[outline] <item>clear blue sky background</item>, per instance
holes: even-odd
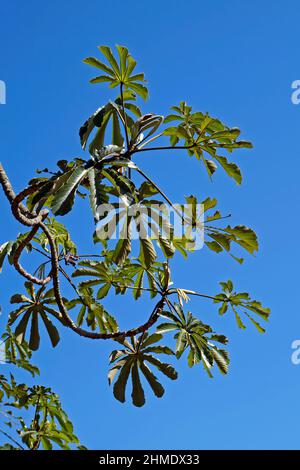
[[[81,339],[66,331],[62,331],[63,340],[54,352],[46,340],[34,358],[42,370],[41,382],[52,386],[60,395],[81,439],[89,448],[200,449],[299,448],[299,415],[300,367],[291,364],[291,342],[300,337],[299,286],[299,157],[300,107],[291,104],[291,82],[300,78],[299,61],[299,1],[198,1],[155,0],[148,2],[134,0],[96,1],[54,1],[48,2],[30,1],[11,1],[1,5],[0,53],[0,78],[7,83],[7,105],[0,107],[0,157],[18,191],[31,178],[36,168],[53,167],[58,159],[84,155],[79,144],[78,129],[87,116],[106,101],[109,96],[105,87],[88,85],[93,70],[81,62],[84,57],[97,54],[97,44],[126,44],[148,78],[151,96],[145,107],[145,111],[166,114],[170,106],[185,98],[196,110],[207,111],[243,131],[243,137],[253,141],[255,150],[238,152],[237,158],[244,174],[244,184],[240,187],[219,171],[211,184],[198,161],[184,155],[160,154],[139,156],[139,164],[160,183],[173,200],[181,201],[184,195],[217,196],[223,211],[233,213],[233,223],[244,223],[254,228],[260,236],[260,252],[240,266],[228,257],[201,250],[188,263],[178,258],[174,263],[177,284],[212,294],[218,292],[218,281],[233,278],[238,289],[247,290],[272,308],[272,316],[265,335],[260,335],[251,326],[245,331],[239,331],[232,317],[218,318],[216,308],[200,298],[192,302],[191,309],[230,338],[231,369],[227,378],[216,373],[213,380],[208,379],[201,367],[190,370],[183,360],[178,364],[179,378],[177,382],[166,381],[166,394],[162,400],[154,399],[149,392],[147,405],[141,409],[115,401],[107,384],[108,355],[113,345]],[[92,221],[86,205],[80,199],[73,214],[67,221],[75,240],[84,247],[92,247],[89,237]],[[109,299],[106,304],[112,311],[128,317],[133,324],[145,318],[149,301],[125,304],[123,298]],[[9,296],[22,287],[21,280],[8,268],[0,280],[1,303],[3,311],[0,323],[4,326],[9,308]],[[11,221],[8,203],[1,196],[1,242],[14,238],[21,226]]]

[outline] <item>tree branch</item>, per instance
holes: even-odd
[[[189,146],[164,146],[156,147],[142,148],[138,148],[131,151],[130,153],[137,153],[149,151],[153,151],[172,150],[181,150],[185,149],[186,150],[196,147],[198,144],[195,143]]]
[[[130,337],[148,330],[157,320],[160,312],[163,307],[165,300],[165,296],[158,302],[155,308],[155,314],[152,313],[148,321],[142,325],[136,328],[121,332],[109,333],[99,333],[87,331],[77,326],[70,317],[64,303],[60,290],[60,284],[59,275],[60,269],[58,255],[55,243],[51,234],[47,227],[43,221],[48,215],[48,211],[43,211],[38,215],[30,213],[27,208],[22,209],[22,201],[29,195],[37,190],[39,185],[34,185],[27,188],[16,196],[13,190],[9,180],[2,166],[0,168],[0,182],[8,199],[11,204],[13,214],[18,221],[24,225],[34,227],[34,229],[39,228],[44,232],[48,240],[50,249],[52,270],[51,269],[53,284],[54,294],[58,307],[67,326],[80,336],[92,339],[118,339],[124,337]]]
[[[24,277],[31,282],[32,282],[38,285],[44,285],[50,282],[52,277],[50,272],[48,277],[44,279],[40,279],[34,276],[33,276],[29,273],[20,265],[19,260],[22,253],[25,248],[30,242],[32,240],[39,229],[40,228],[38,224],[31,229],[31,231],[24,240],[21,241],[14,254],[13,259],[13,263],[16,270]]]
[[[1,429],[0,428],[0,432],[4,435],[16,445],[22,450],[25,450],[25,448],[20,444],[11,436],[6,432]]]
[[[124,127],[126,140],[127,150],[129,150],[129,140],[127,124],[127,119],[124,104],[123,86],[123,83],[121,82],[120,86],[121,104],[123,112],[124,122]]]

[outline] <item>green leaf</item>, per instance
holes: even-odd
[[[149,335],[146,333],[143,337],[143,341],[142,346],[143,344],[143,349],[150,346],[151,345],[156,343],[162,339],[162,335],[160,334],[154,333],[150,335]]]
[[[210,177],[214,174],[217,169],[217,166],[214,161],[210,160],[204,158],[204,163],[208,173]]]
[[[151,387],[155,395],[159,398],[163,396],[165,391],[163,387],[157,379],[156,377],[151,371],[146,364],[142,363],[141,362],[140,367],[141,371]]]
[[[97,297],[98,299],[102,299],[102,298],[106,297],[110,289],[111,285],[108,283],[106,284],[105,284],[98,290]]]
[[[96,58],[90,57],[83,59],[83,62],[87,64],[102,70],[103,71],[107,73],[113,77],[114,75],[114,71],[109,67],[105,64]]]
[[[66,182],[58,191],[55,195],[53,199],[52,206],[52,210],[55,215],[66,215],[71,210],[74,203],[76,193],[80,184],[84,177],[86,177],[89,170],[81,166],[75,169],[69,177]]]
[[[194,155],[198,160],[203,162],[209,177],[213,175],[217,168],[215,160],[223,167],[230,177],[234,178],[239,185],[242,180],[240,169],[235,163],[229,163],[226,157],[217,155],[217,151],[220,147],[230,152],[237,148],[252,148],[251,143],[243,141],[236,140],[240,134],[240,130],[236,128],[230,128],[217,119],[213,118],[207,114],[199,112],[193,113],[192,108],[182,101],[179,106],[171,107],[177,114],[172,114],[167,117],[164,122],[167,123],[174,121],[179,121],[178,125],[167,128],[164,132],[165,135],[169,135],[171,145],[175,146],[181,138],[184,140],[184,144],[190,156]]]
[[[112,142],[115,146],[116,145],[120,147],[123,147],[124,139],[121,132],[120,125],[118,117],[116,113],[113,113],[112,117],[113,123]]]
[[[174,331],[178,329],[178,326],[176,324],[168,323],[161,323],[157,328],[157,332],[161,334],[168,333],[166,332]]]
[[[114,395],[117,400],[123,403],[125,402],[125,394],[126,386],[129,376],[132,365],[132,360],[133,359],[129,358],[122,367],[117,380],[116,381],[114,385],[113,390]]]
[[[44,324],[46,328],[51,341],[53,347],[56,347],[60,340],[60,337],[57,329],[53,324],[51,321],[43,311],[42,310],[41,314]]]
[[[212,350],[212,354],[215,361],[221,373],[226,374],[228,373],[229,358],[228,354],[225,350],[221,350],[217,348],[213,348]]]
[[[220,244],[215,241],[211,242],[205,242],[205,245],[211,250],[217,253],[219,253],[223,251],[223,249],[220,245]]]
[[[256,321],[248,314],[246,313],[247,316],[252,323],[260,333],[265,333],[266,330]]]
[[[147,348],[144,347],[143,351],[146,353],[165,354],[170,355],[174,355],[174,353],[172,349],[166,346],[162,346],[158,345],[158,346],[147,347]]]
[[[97,109],[94,113],[82,126],[79,131],[79,134],[82,147],[84,149],[86,148],[86,144],[89,137],[94,128],[97,127],[100,129],[105,128],[111,113],[112,107],[110,103],[105,106],[103,106]],[[103,147],[103,139],[100,143],[99,147]]]
[[[15,330],[15,335],[17,339],[20,343],[23,343],[25,339],[26,330],[30,316],[31,316],[32,311],[33,310],[29,309],[28,310],[23,316],[21,320]]]
[[[259,249],[257,236],[253,230],[243,225],[239,225],[234,227],[227,226],[225,229],[226,232],[234,236],[236,240],[235,241],[244,248],[250,253],[252,254]]]
[[[142,290],[141,290],[143,286],[143,281],[144,271],[142,270],[138,272],[134,285],[135,289],[133,291],[133,295],[136,301],[142,294]]]
[[[91,84],[103,83],[108,82],[112,82],[112,78],[107,76],[102,76],[104,75],[95,77],[92,79],[90,81]]]
[[[148,361],[149,362],[153,365],[161,372],[169,378],[173,380],[175,380],[178,378],[178,374],[176,370],[169,364],[164,363],[160,361],[156,358],[152,356],[145,354],[143,356],[144,360]]]
[[[38,313],[34,311],[33,311],[32,315],[31,326],[30,336],[29,345],[30,349],[34,351],[38,349],[39,347],[40,342],[40,338],[38,324]]]
[[[143,264],[148,268],[153,264],[157,256],[157,255],[152,242],[148,239],[140,239],[140,250],[139,257]]]
[[[222,314],[226,312],[229,306],[230,306],[235,316],[236,321],[239,328],[244,329],[246,328],[246,325],[244,324],[240,315],[240,310],[245,314],[254,325],[257,329],[261,333],[265,332],[264,328],[254,319],[252,317],[248,312],[252,312],[258,315],[267,322],[270,314],[270,309],[263,307],[261,303],[256,300],[252,300],[247,292],[235,292],[232,281],[228,280],[227,282],[221,282],[222,292],[221,294],[217,294],[214,298],[214,303],[223,303],[219,310],[219,313]]]
[[[145,83],[144,74],[140,73],[133,75],[132,74],[137,62],[130,56],[126,47],[118,45],[116,46],[118,54],[119,64],[114,56],[111,49],[107,46],[100,46],[98,47],[108,61],[109,66],[95,58],[89,57],[83,61],[84,62],[101,70],[108,74],[108,76],[99,76],[91,80],[91,83],[95,83],[110,82],[110,88],[114,88],[118,86],[123,86],[124,88],[123,94],[124,100],[128,97],[125,93],[131,92],[131,99],[133,99],[132,92],[136,93],[143,98],[146,99],[148,95],[148,91],[146,87],[139,82]]]
[[[139,369],[146,379],[157,397],[161,397],[164,393],[164,389],[150,369],[145,363],[146,361],[152,364],[165,375],[173,380],[177,379],[177,373],[173,367],[158,360],[153,355],[147,353],[162,354],[174,354],[172,350],[165,346],[150,346],[162,338],[162,335],[155,333],[151,335],[147,333],[142,333],[139,338],[131,337],[131,343],[125,340],[119,340],[120,343],[124,345],[127,349],[117,350],[113,351],[110,356],[110,363],[115,362],[108,374],[109,384],[111,384],[115,377],[119,374],[114,386],[114,395],[121,402],[125,402],[125,391],[131,369],[132,387],[132,400],[134,405],[139,407],[145,405],[145,394],[140,380]]]
[[[121,78],[120,75],[120,69],[118,64],[112,53],[111,49],[107,46],[99,46],[100,51],[104,54],[111,66],[117,78]]]
[[[215,156],[215,158],[221,165],[229,176],[233,178],[239,186],[242,182],[242,175],[240,170],[238,166],[234,163],[232,163],[228,162],[227,157]]]
[[[145,396],[143,388],[141,384],[140,378],[139,375],[138,366],[136,362],[134,362],[131,370],[132,378],[132,401],[135,406],[140,407],[144,405],[145,403]]]
[[[31,299],[21,294],[15,294],[11,297],[10,302],[11,303],[16,303],[31,302]]]
[[[129,87],[145,100],[149,99],[148,98],[148,89],[143,85],[138,83],[130,82],[132,81],[128,82]]]
[[[114,379],[118,373],[121,368],[126,364],[127,360],[128,359],[122,359],[113,365],[108,374],[108,381],[110,386],[112,384]],[[118,358],[118,356],[114,358],[114,360]],[[116,352],[118,352],[117,350]],[[121,355],[122,357],[122,354]]]
[[[141,199],[144,199],[152,196],[158,194],[158,190],[150,183],[146,181],[147,182],[143,182],[139,189],[139,195]]]
[[[131,250],[131,244],[130,239],[125,238],[119,240],[115,248],[114,253],[113,259],[116,264],[121,265],[124,263],[127,257]]]
[[[159,236],[158,243],[164,255],[167,259],[170,258],[172,258],[175,252],[176,251],[174,245],[167,239]]]

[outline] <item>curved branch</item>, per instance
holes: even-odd
[[[38,184],[36,185],[30,186],[25,189],[16,196],[11,204],[12,211],[16,219],[24,225],[29,226],[35,226],[44,220],[48,216],[49,212],[48,210],[43,210],[37,215],[33,214],[26,208],[22,210],[21,204],[24,199],[29,195],[36,191],[42,185]]]
[[[3,167],[1,163],[0,164],[0,181],[4,192],[10,204],[12,204],[14,200],[16,195],[15,194],[9,180]]]
[[[40,227],[37,223],[23,241],[21,241],[14,254],[13,259],[13,264],[15,268],[20,274],[31,282],[35,284],[42,285],[42,286],[50,282],[52,278],[51,272],[45,279],[40,279],[34,276],[29,273],[20,265],[19,260],[22,253],[25,248],[30,242],[33,238],[39,229]]]
[[[53,285],[55,298],[60,311],[68,327],[78,334],[78,335],[92,339],[114,339],[122,337],[129,337],[145,331],[148,329],[157,321],[159,314],[163,307],[165,300],[164,296],[156,306],[156,313],[150,317],[150,319],[144,324],[137,328],[122,332],[108,333],[98,333],[85,330],[77,326],[70,317],[63,301],[60,290],[59,269],[59,263],[55,244],[51,235],[44,223],[39,224],[48,239],[51,252],[51,259],[53,278]]]
[[[39,185],[34,185],[27,188],[16,196],[9,180],[1,164],[0,165],[0,182],[7,197],[11,205],[13,214],[18,221],[24,225],[34,227],[26,239],[21,243],[18,255],[16,259],[17,270],[27,277],[31,275],[25,271],[22,267],[18,265],[18,260],[22,251],[32,238],[39,228],[44,232],[48,240],[51,254],[52,275],[54,294],[58,307],[66,325],[78,335],[92,339],[117,339],[134,336],[137,334],[145,332],[156,322],[163,307],[166,301],[165,294],[156,305],[147,322],[140,326],[123,332],[107,333],[98,333],[87,331],[77,326],[69,315],[60,292],[60,284],[59,275],[60,269],[58,255],[54,240],[44,221],[48,214],[47,210],[42,211],[37,215],[29,212],[27,208],[21,204],[23,199],[38,189]]]
[[[188,150],[193,148],[197,146],[199,144],[195,143],[188,146],[164,146],[156,147],[142,148],[142,147],[132,150],[131,153],[137,153],[149,151],[153,151],[172,150]],[[150,141],[149,139],[149,141],[148,144]]]
[[[7,198],[11,205],[12,206],[15,200],[16,196],[9,179],[0,161],[0,182],[2,186],[4,192]],[[22,204],[19,204],[19,209],[25,214],[29,216],[29,218],[32,218],[36,216],[36,214],[29,211],[27,207]],[[36,186],[40,187],[40,184]]]

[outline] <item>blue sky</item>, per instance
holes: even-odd
[[[170,107],[185,99],[196,110],[205,111],[242,130],[242,137],[253,141],[254,149],[240,152],[235,156],[244,173],[244,184],[240,187],[219,171],[211,184],[198,161],[181,154],[140,154],[138,163],[160,184],[173,200],[181,201],[184,195],[213,196],[218,197],[223,213],[233,213],[232,222],[252,226],[260,237],[260,252],[240,266],[228,257],[201,250],[186,262],[178,258],[173,264],[176,284],[211,294],[218,292],[218,282],[232,278],[238,289],[247,290],[273,310],[265,335],[259,335],[251,326],[245,331],[239,331],[231,316],[218,318],[216,308],[202,299],[192,300],[191,310],[230,338],[231,368],[227,377],[215,373],[214,380],[208,379],[201,367],[189,369],[183,360],[178,364],[179,380],[166,383],[166,393],[162,400],[154,399],[149,392],[147,405],[140,409],[115,401],[106,380],[109,353],[114,345],[81,339],[66,331],[62,332],[62,341],[55,351],[45,340],[33,359],[42,369],[41,381],[59,393],[81,439],[89,448],[110,449],[254,449],[299,448],[299,412],[300,368],[291,363],[291,341],[300,338],[300,315],[298,302],[299,262],[299,152],[300,106],[291,104],[291,83],[299,77],[299,1],[195,1],[155,0],[148,2],[134,0],[41,2],[7,2],[1,6],[0,53],[0,78],[7,84],[7,104],[0,106],[0,158],[18,191],[32,176],[36,168],[53,167],[58,159],[83,156],[78,137],[78,129],[84,120],[110,97],[105,87],[87,84],[94,71],[82,62],[83,57],[97,54],[97,44],[126,44],[149,81],[150,97],[144,111],[167,114]],[[84,202],[79,200],[72,216],[65,218],[74,239],[83,249],[92,248],[89,235],[93,228],[89,211]],[[148,301],[124,303],[123,298],[112,298],[106,303],[112,312],[132,316],[132,324],[147,316]],[[8,297],[22,287],[21,281],[8,267],[0,279],[2,314],[0,325],[4,326],[9,308]],[[1,242],[14,238],[21,227],[11,219],[7,201],[0,197],[1,219]]]

